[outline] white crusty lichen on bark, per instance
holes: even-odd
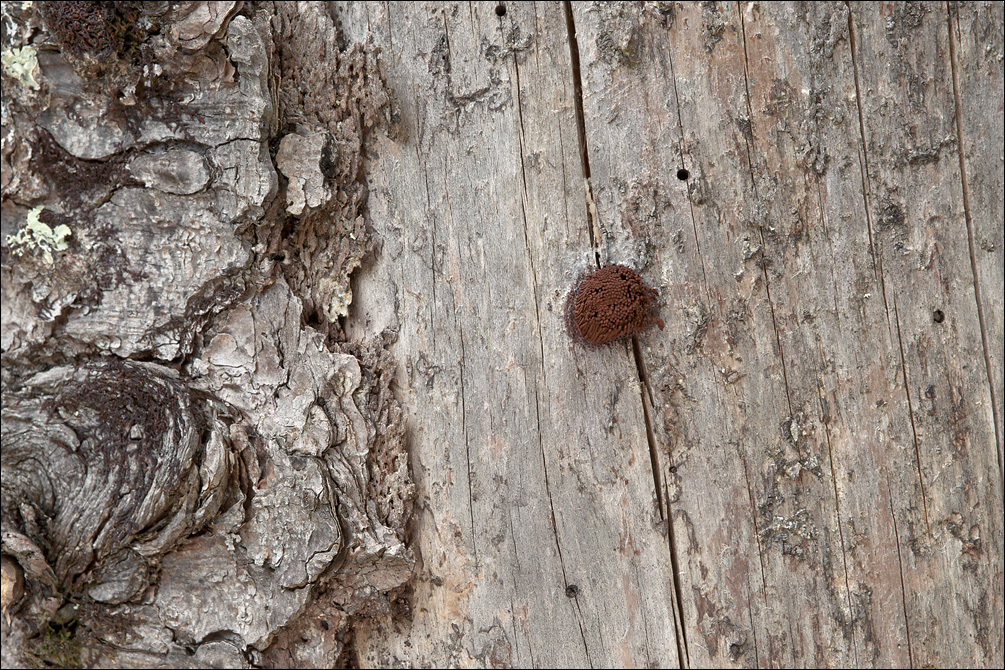
[[[377,67],[372,54],[357,45],[343,45],[324,2],[289,8],[228,3],[122,4],[102,15],[112,21],[128,10],[141,28],[160,27],[126,50],[111,37],[102,60],[72,51],[60,7],[4,5],[4,16],[20,28],[6,33],[3,50],[38,50],[38,90],[24,86],[3,105],[2,204],[3,549],[6,580],[21,577],[25,590],[4,589],[3,664],[80,662],[86,665],[184,667],[294,664],[329,667],[336,662],[355,612],[383,608],[410,576],[414,560],[402,538],[412,499],[401,411],[389,388],[393,365],[381,342],[345,342],[336,321],[351,301],[348,276],[372,248],[364,223],[365,195],[358,180],[364,131],[375,128],[388,101],[378,74],[354,80],[360,67]],[[281,185],[269,149],[280,127],[302,129],[276,143],[278,148],[316,132],[318,151],[284,154]],[[317,111],[337,90],[342,111],[333,117]],[[300,68],[303,80],[276,76],[290,66]],[[73,11],[97,11],[96,4],[80,3]]]
[[[24,86],[37,91],[40,87],[36,78],[38,71],[38,63],[35,49],[29,46],[24,47],[7,49],[0,55],[0,61],[4,72],[16,80]]]

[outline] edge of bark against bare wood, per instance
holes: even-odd
[[[2,221],[2,664],[144,667],[329,667],[345,665],[1000,665],[1002,656],[1001,281],[1001,157],[981,144],[1003,132],[971,89],[1001,97],[1002,5],[700,3],[404,4],[227,2],[3,3],[3,95],[0,170]],[[561,311],[563,291],[594,261],[631,262],[645,279],[661,278],[667,332],[596,350],[571,345]],[[417,450],[409,473],[404,423]]]
[[[347,342],[340,323],[352,298],[349,276],[374,249],[363,216],[367,192],[360,176],[364,136],[388,125],[388,97],[371,47],[345,43],[324,3],[4,3],[3,7],[2,284],[2,437],[3,665],[163,667],[334,666],[345,662],[347,626],[354,617],[397,611],[415,560],[404,540],[413,492],[407,468],[401,408],[390,392],[389,331],[372,341]]]

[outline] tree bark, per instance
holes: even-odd
[[[221,3],[123,3],[99,25],[139,27],[81,37],[65,28],[54,8],[5,3],[2,209],[4,662],[136,666],[470,666],[519,667],[1002,666],[1004,658],[1003,360],[1005,20],[1001,3]],[[598,347],[571,337],[565,306],[579,277],[604,264],[630,264],[659,292],[664,327]]]
[[[391,609],[415,562],[403,539],[412,501],[400,406],[390,393],[392,363],[381,335],[349,342],[339,323],[351,298],[349,275],[373,246],[363,218],[366,195],[360,176],[363,136],[386,118],[387,96],[371,50],[344,42],[325,5],[213,3],[40,3],[5,3],[5,59],[23,63],[4,78],[3,439],[4,665],[185,667],[334,666],[343,652],[351,617]],[[25,67],[25,49],[34,50],[38,66]]]

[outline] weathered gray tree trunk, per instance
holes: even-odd
[[[367,194],[360,178],[363,137],[386,120],[388,99],[371,48],[345,43],[325,5],[213,3],[5,4],[3,155],[3,446],[4,664],[163,666],[333,666],[344,649],[352,616],[388,610],[412,574],[413,554],[403,543],[412,500],[400,406],[389,391],[393,367],[380,333],[349,343],[338,323],[351,299],[349,275],[373,247],[363,216]]]
[[[94,61],[45,12],[5,3],[3,149],[3,448],[4,664],[48,660],[120,665],[403,666],[1001,666],[1003,661],[1003,353],[1005,26],[1002,4],[192,3],[143,7],[143,44]],[[608,262],[632,265],[660,292],[666,329],[596,348],[574,343],[564,322],[567,293],[581,274]],[[37,49],[38,70],[26,67],[25,45]]]

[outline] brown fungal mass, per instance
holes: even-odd
[[[115,6],[111,3],[91,1],[53,1],[41,3],[40,11],[48,27],[62,48],[75,56],[85,52],[96,55],[105,53],[116,46],[116,41],[110,26],[115,17]]]
[[[662,330],[665,322],[657,316],[657,291],[647,286],[639,275],[632,269],[623,265],[613,265],[602,268],[580,280],[570,297],[567,314],[570,328],[574,336],[590,344],[602,344],[644,331],[655,324]]]

